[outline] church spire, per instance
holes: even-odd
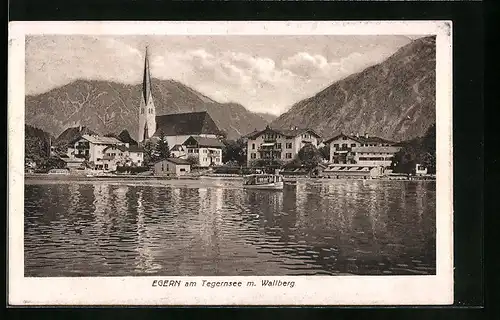
[[[147,105],[151,96],[151,81],[150,72],[149,61],[148,50],[148,46],[146,46],[146,50],[144,66],[143,83],[143,98],[146,105]]]

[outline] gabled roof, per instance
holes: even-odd
[[[195,144],[199,146],[200,147],[208,147],[223,148],[224,144],[219,140],[215,138],[209,138],[197,136],[191,136],[182,144],[185,145],[191,145]]]
[[[123,142],[113,137],[105,137],[94,135],[84,135],[80,138],[82,138],[89,141],[90,142],[96,144],[122,144]]]
[[[220,134],[222,133],[207,111],[200,112],[182,113],[164,115],[156,117],[156,129],[155,136],[159,136],[161,131],[165,136],[186,135],[213,134]]]
[[[324,141],[324,143],[328,143],[341,137],[346,137],[350,139],[358,142],[362,144],[388,144],[392,145],[396,143],[395,142],[378,137],[374,136],[358,135],[349,135],[342,133],[339,134]]]
[[[179,165],[190,165],[190,162],[184,159],[178,158],[167,158],[169,159],[163,160]]]
[[[310,133],[318,138],[322,137],[312,129],[308,128],[281,129],[273,128],[272,128],[268,126],[264,129],[259,131],[255,131],[245,136],[249,138],[250,139],[254,139],[263,134],[267,132],[271,132],[282,135],[286,137],[291,137],[291,138],[295,137],[304,133]]]
[[[57,145],[65,145],[81,137],[86,134],[89,135],[95,135],[96,133],[87,127],[83,126],[82,127],[78,126],[74,127],[72,127],[68,128],[59,135],[56,139],[54,144]]]
[[[173,146],[171,150],[172,151],[182,151],[182,146],[181,144],[177,144]]]
[[[389,153],[394,153],[398,152],[401,148],[402,147],[392,146],[369,146],[367,147],[353,147],[352,150],[354,152],[359,152],[378,153],[382,152]]]
[[[144,149],[143,148],[136,145],[130,145],[128,149],[130,153],[131,152],[144,152]]]
[[[138,143],[133,139],[131,137],[128,131],[125,128],[116,138],[125,143],[129,143],[129,145],[138,145]]]
[[[129,149],[126,146],[122,145],[111,145],[107,147],[102,150],[104,151],[111,148],[115,148],[123,152],[127,151]]]

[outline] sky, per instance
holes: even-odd
[[[336,81],[382,61],[419,36],[350,36],[328,35],[306,36],[133,36],[39,35],[26,37],[26,94],[30,95],[42,93],[79,79],[105,80],[131,84],[139,83],[142,79],[145,49],[148,45],[152,78],[172,79],[187,85],[218,102],[237,102],[254,112],[263,112],[279,115],[301,100],[310,97]]]

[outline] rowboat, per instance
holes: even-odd
[[[283,178],[281,175],[275,174],[251,174],[253,175],[248,175],[244,177],[243,184],[243,188],[250,189],[276,190],[282,190],[284,185]]]

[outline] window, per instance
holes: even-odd
[[[104,164],[104,168],[107,169],[108,169],[108,164]]]
[[[334,144],[334,148],[338,149],[339,148],[339,144]]]
[[[347,148],[347,144],[345,143],[343,144],[342,145],[343,148]]]
[[[255,145],[256,144],[252,143],[252,149],[255,149]]]
[[[356,144],[354,142],[352,145],[351,143],[351,147],[356,147]]]
[[[286,143],[286,147],[287,149],[291,149],[292,147],[292,143]]]
[[[276,147],[278,148],[276,149],[281,149],[281,143],[277,143]]]
[[[255,153],[251,153],[251,159],[255,159],[256,158],[256,154]]]
[[[347,137],[342,137],[342,140],[347,140]]]
[[[180,172],[185,172],[186,171],[185,168],[180,168]]]
[[[161,167],[161,171],[164,171],[164,165],[162,162]]]
[[[290,153],[286,153],[286,159],[291,159],[292,158],[292,154]]]
[[[144,108],[141,108],[141,114],[144,114],[144,110],[145,112]]]

